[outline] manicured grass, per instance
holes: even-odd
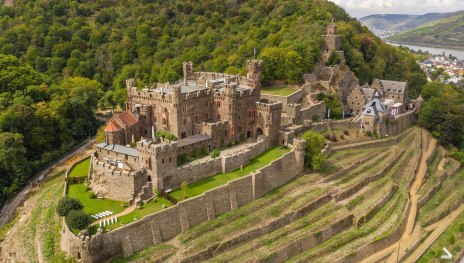
[[[118,223],[111,225],[105,229],[110,230],[115,229],[125,224],[128,224],[137,221],[133,219],[137,217],[139,221],[141,219],[145,216],[159,211],[163,209],[162,206],[164,204],[168,207],[172,205],[168,200],[160,197],[158,197],[156,203],[152,200],[145,204],[144,204],[142,208],[138,209],[136,209],[132,212],[126,215],[119,217],[118,218]]]
[[[69,177],[87,177],[88,175],[89,168],[90,164],[90,158],[78,164],[73,168],[69,174]]]
[[[261,89],[261,92],[265,94],[283,96],[287,96],[297,91],[298,90],[297,88],[289,87],[266,87]]]
[[[244,166],[242,170],[239,169],[228,173],[223,174],[221,173],[187,185],[185,192],[187,199],[201,194],[206,191],[225,184],[229,181],[242,177],[251,173],[267,165],[274,160],[277,159],[290,151],[290,149],[282,147],[277,147],[266,151],[250,161],[248,165]],[[179,201],[183,200],[184,190],[180,189],[176,190],[169,194],[174,197]]]
[[[89,195],[91,193],[91,189],[87,191],[87,186],[84,184],[73,184],[68,186],[68,196],[80,200],[84,208],[84,212],[91,215],[106,211],[111,211],[115,214],[123,211],[125,208],[121,206],[121,201],[117,201],[106,199],[90,198]]]

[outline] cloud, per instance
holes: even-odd
[[[353,16],[358,17],[371,14],[382,13],[419,14],[423,14],[431,12],[449,12],[453,11],[464,10],[464,0],[330,0],[333,2],[343,7]]]

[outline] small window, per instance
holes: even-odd
[[[164,165],[164,159],[163,157],[162,162]]]
[[[170,163],[171,161],[171,157],[170,156],[168,160],[169,160]]]

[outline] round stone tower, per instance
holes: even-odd
[[[305,164],[305,154],[306,142],[304,139],[300,139],[296,138],[294,139],[293,140],[293,147],[294,147],[296,163],[295,164],[299,173],[303,172]]]

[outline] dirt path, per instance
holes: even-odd
[[[410,256],[406,258],[404,262],[416,262],[427,250],[440,236],[447,228],[464,210],[464,204],[443,219],[436,223],[426,228],[427,231],[434,230],[414,251]]]
[[[91,147],[95,141],[94,139],[70,152],[59,159],[52,163],[45,169],[35,174],[26,186],[11,200],[6,204],[0,214],[0,226],[2,226],[8,222],[10,218],[14,215],[18,206],[19,206],[26,200],[30,193],[34,191],[34,186],[33,188],[32,183],[40,181],[48,175],[53,173],[54,171],[58,171],[68,167],[75,160],[80,158],[84,155],[89,155],[92,150]]]
[[[425,177],[427,169],[427,160],[432,154],[437,145],[437,141],[433,138],[428,145],[427,151],[422,153],[419,165],[414,183],[413,183],[409,192],[410,200],[410,208],[408,216],[406,220],[406,225],[405,230],[402,236],[399,241],[380,251],[379,251],[360,262],[368,263],[380,261],[385,258],[389,255],[396,251],[401,251],[400,246],[408,247],[412,247],[417,240],[417,234],[412,232],[414,228],[417,214],[417,208],[418,199],[417,192],[421,186]],[[396,262],[396,255],[391,255],[388,261],[389,261],[393,258],[394,262]],[[424,144],[424,140],[422,130],[421,131],[421,136],[422,144]]]

